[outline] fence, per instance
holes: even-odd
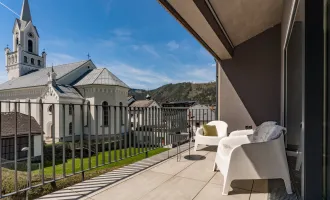
[[[79,104],[46,103],[39,101],[13,102],[4,101],[0,103],[0,131],[0,155],[4,159],[0,159],[0,179],[0,198],[6,197],[38,187],[48,183],[55,183],[60,180],[80,173],[83,181],[85,171],[93,169],[141,154],[148,156],[148,152],[155,149],[176,144],[178,140],[186,140],[190,138],[171,137],[173,133],[189,132],[193,134],[191,117],[187,108],[138,108],[123,106],[114,106],[104,103],[101,105]],[[13,180],[13,189],[4,189],[5,180]]]

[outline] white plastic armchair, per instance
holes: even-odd
[[[230,189],[230,185],[233,180],[254,179],[283,179],[285,184],[286,190],[288,194],[292,194],[291,184],[285,149],[283,133],[279,138],[265,142],[252,143],[250,138],[246,135],[238,136],[234,137],[230,136],[221,140],[219,144],[215,159],[214,170],[218,167],[224,178],[224,185],[222,194],[227,196]]]
[[[227,136],[227,131],[228,125],[226,122],[220,121],[212,121],[207,124],[208,125],[215,125],[217,130],[217,136],[204,136],[203,133],[203,128],[201,127],[196,130],[195,139],[195,144],[194,149],[196,152],[199,144],[212,145],[218,145],[220,140],[225,137]]]

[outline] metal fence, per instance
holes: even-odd
[[[92,105],[88,103],[80,104],[45,103],[40,101],[36,102],[29,101],[23,102],[9,102],[1,101],[0,106],[0,131],[0,153],[1,157],[0,162],[1,169],[0,174],[0,198],[6,197],[50,183],[54,184],[57,181],[80,173],[83,181],[86,171],[117,162],[136,155],[143,154],[147,157],[149,151],[164,147],[172,147],[179,139],[188,141],[198,125],[204,124],[215,119],[213,114],[209,115],[210,110],[190,110],[186,108],[138,108],[123,106],[113,106],[106,103],[99,105]],[[10,179],[13,183],[12,190],[5,187],[5,182]],[[173,137],[173,133],[190,133],[181,137]],[[24,150],[25,154],[21,154]]]

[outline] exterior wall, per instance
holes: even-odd
[[[220,75],[220,105],[219,109],[220,115],[220,120],[226,121],[229,124],[228,131],[240,129],[245,129],[245,126],[253,126],[258,125],[265,121],[271,120],[280,122],[280,97],[281,87],[280,76],[281,72],[280,53],[281,29],[280,25],[277,25],[241,44],[235,48],[234,57],[230,60],[225,60],[220,62],[221,66]]]

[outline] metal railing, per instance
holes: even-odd
[[[0,133],[0,164],[1,168],[0,173],[0,198],[6,197],[32,189],[50,183],[54,184],[59,180],[81,173],[82,182],[84,180],[86,171],[117,162],[136,155],[143,154],[147,157],[149,151],[159,148],[170,147],[177,143],[177,140],[189,140],[197,127],[215,119],[214,115],[211,110],[191,110],[187,108],[141,108],[122,106],[114,106],[103,103],[102,105],[92,105],[88,103],[80,104],[45,103],[40,101],[34,102],[28,100],[24,102],[18,102],[0,101]],[[14,181],[12,189],[7,189],[3,183],[8,178]],[[188,138],[172,137],[173,133],[184,133],[190,133]],[[19,152],[26,151],[25,156]]]

